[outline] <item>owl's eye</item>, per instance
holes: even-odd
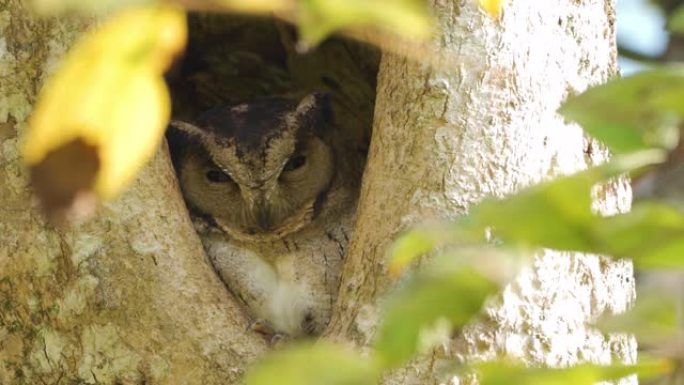
[[[288,171],[293,171],[302,167],[306,162],[306,157],[302,155],[300,155],[290,158],[290,159],[286,164],[284,168],[283,167],[283,171],[287,172]]]
[[[212,169],[206,172],[206,176],[207,180],[213,183],[226,183],[231,181],[231,178],[225,173],[220,170],[216,169]]]

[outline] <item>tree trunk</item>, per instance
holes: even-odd
[[[378,304],[391,285],[385,264],[385,252],[394,236],[414,223],[434,218],[453,218],[467,212],[469,206],[489,195],[501,196],[549,177],[570,173],[604,161],[608,153],[584,136],[580,127],[565,122],[555,111],[564,99],[617,74],[613,1],[506,1],[502,20],[497,23],[478,9],[476,3],[434,0],[432,6],[440,24],[431,49],[445,64],[440,70],[393,55],[384,55],[380,67],[372,141],[358,211],[358,219],[350,245],[337,304],[328,333],[334,339],[349,339],[365,347],[372,339],[379,315]],[[467,360],[484,360],[507,354],[535,363],[562,366],[581,361],[607,363],[612,361],[635,362],[637,344],[631,336],[619,335],[606,336],[587,325],[605,311],[623,312],[635,299],[632,263],[595,256],[547,251],[541,255],[505,290],[500,304],[488,308],[485,322],[470,326],[459,339],[414,363],[411,367],[387,378],[386,383],[419,384],[448,381],[439,374],[457,355]],[[629,209],[631,193],[624,180],[605,186],[597,195],[596,208],[607,214]]]
[[[0,9],[0,56],[2,76],[0,80],[0,182],[0,304],[0,384],[216,384],[236,383],[249,362],[262,353],[265,347],[262,339],[246,332],[246,320],[205,258],[201,244],[189,220],[167,153],[164,149],[148,164],[125,194],[114,202],[100,207],[97,219],[75,229],[53,229],[44,222],[28,185],[28,173],[20,162],[17,146],[25,132],[26,118],[40,86],[59,58],[88,24],[75,20],[49,21],[34,19],[18,0],[1,3]]]
[[[100,208],[97,219],[71,230],[49,228],[39,214],[16,149],[24,133],[26,119],[42,81],[87,23],[77,20],[46,21],[33,19],[18,0],[0,2],[0,243],[0,384],[72,383],[100,384],[235,384],[249,362],[266,350],[261,339],[245,331],[246,319],[203,256],[202,247],[188,219],[166,152],[161,151],[121,198]],[[578,127],[565,124],[555,111],[565,97],[616,74],[613,1],[510,1],[500,23],[484,15],[473,2],[434,0],[433,9],[439,20],[439,31],[431,47],[453,70],[435,69],[390,54],[382,59],[371,152],[362,192],[357,225],[346,264],[339,299],[328,335],[364,346],[370,342],[378,315],[377,304],[391,284],[385,273],[384,252],[393,236],[408,226],[433,217],[454,218],[487,194],[503,195],[544,178],[577,170],[604,160],[607,154],[585,138]],[[487,322],[470,327],[454,345],[416,361],[411,368],[387,379],[388,383],[436,383],[442,364],[456,353],[484,360],[505,352],[533,361],[562,366],[580,360],[633,362],[636,342],[629,336],[604,336],[585,325],[605,310],[623,311],[634,298],[631,263],[592,256],[548,252],[541,256],[505,291],[501,305],[489,309]],[[603,188],[598,205],[605,213],[628,209],[630,192],[622,182]]]

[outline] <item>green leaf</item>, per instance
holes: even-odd
[[[246,385],[317,385],[321,384],[332,385],[373,385],[377,383],[379,372],[373,365],[373,361],[345,348],[326,342],[320,342],[315,344],[302,344],[274,352],[257,364],[247,373],[244,381]]]
[[[437,223],[435,224],[427,224],[409,231],[398,237],[393,243],[388,253],[388,269],[391,276],[396,277],[414,261],[419,257],[428,253],[437,246],[447,243],[453,243],[457,240],[466,240],[474,238],[469,234],[457,235],[461,228],[455,227],[449,223]]]
[[[633,154],[616,157],[610,162],[597,167],[527,188],[505,199],[488,199],[471,209],[471,213],[455,223],[425,225],[412,230],[399,237],[390,250],[388,262],[390,273],[395,276],[417,258],[435,248],[450,244],[464,245],[484,242],[491,231],[498,239],[529,247],[544,247],[567,250],[594,252],[605,252],[607,248],[618,256],[630,256],[637,251],[646,265],[646,260],[665,266],[670,257],[657,254],[656,251],[669,252],[668,248],[679,249],[677,237],[679,212],[674,208],[667,206],[653,207],[645,211],[658,210],[661,214],[640,211],[639,205],[635,206],[635,212],[624,216],[605,218],[595,215],[591,208],[591,190],[596,184],[630,171],[665,160],[665,150],[645,150]],[[618,233],[626,234],[632,241],[641,239],[636,235],[654,232],[652,240],[668,240],[672,242],[641,248],[639,243],[623,242]],[[660,227],[652,231],[643,227],[659,225]],[[628,226],[627,222],[632,222],[632,227]]]
[[[630,333],[636,336],[641,351],[650,347],[655,347],[660,354],[666,352],[668,346],[676,346],[675,350],[681,350],[683,334],[680,328],[682,315],[681,311],[684,292],[684,283],[681,272],[661,271],[640,272],[639,277],[640,283],[637,287],[637,298],[635,306],[627,312],[617,315],[605,315],[599,320],[598,325],[601,330],[612,333],[616,332],[625,333]]]
[[[300,37],[304,46],[314,46],[336,31],[344,29],[354,29],[372,27],[387,30],[406,38],[426,38],[430,31],[431,21],[426,3],[420,0],[299,0],[298,19],[300,31]]]
[[[638,266],[647,268],[664,267],[684,267],[684,213],[676,207],[658,203],[640,203],[635,205],[631,211],[625,214],[603,217],[593,213],[591,207],[591,189],[595,184],[649,160],[646,155],[641,162],[632,155],[631,165],[625,164],[625,157],[617,158],[611,163],[525,189],[517,194],[503,200],[487,200],[471,210],[471,214],[463,219],[463,226],[470,227],[472,232],[492,228],[494,235],[505,241],[529,246],[612,255],[616,257],[632,258]]]
[[[591,240],[587,230],[594,216],[591,211],[590,189],[603,176],[597,169],[593,169],[526,189],[509,198],[501,200],[486,200],[471,210],[471,214],[464,220],[467,225],[484,229],[492,226],[495,235],[509,241],[515,241],[531,246],[540,246],[561,249],[584,250]]]
[[[559,369],[543,368],[532,368],[519,364],[498,361],[480,364],[475,366],[481,385],[506,385],[510,384],[531,385],[565,385],[569,384],[576,385],[592,385],[602,381],[612,381],[634,374],[639,374],[640,380],[664,374],[672,370],[672,366],[669,361],[661,360],[645,360],[635,365],[615,365],[605,366],[590,364],[583,364],[568,368]]]
[[[681,121],[684,114],[684,69],[680,65],[653,70],[645,71],[632,76],[613,80],[605,84],[591,88],[582,94],[570,99],[561,107],[560,112],[566,117],[578,122],[591,135],[605,143],[615,153],[626,153],[650,147],[671,149],[677,144],[678,138],[677,124]]]
[[[598,217],[591,225],[591,230],[594,240],[594,245],[588,251],[611,255],[617,257],[632,258],[637,266],[641,268],[659,268],[684,267],[684,213],[679,208],[656,202],[643,202],[633,206],[631,211],[625,214],[608,217]]]
[[[375,345],[377,354],[384,366],[388,367],[400,365],[411,358],[423,348],[429,348],[428,329],[435,326],[441,321],[451,328],[459,327],[467,323],[481,308],[486,298],[498,291],[499,287],[475,268],[453,258],[438,258],[425,269],[412,277],[400,287],[388,301],[384,312],[385,318],[379,328]]]
[[[389,255],[388,268],[390,275],[395,277],[411,263],[416,257],[427,253],[432,250],[436,242],[430,231],[419,229],[410,232],[402,236],[395,241],[392,246]]]
[[[672,12],[672,15],[669,20],[668,25],[670,31],[677,34],[684,34],[684,6],[680,6]]]
[[[600,217],[581,207],[573,207],[572,196],[565,196],[565,191],[559,194],[561,187],[577,187],[582,183],[575,178],[564,178],[541,189],[516,196],[504,201],[488,202],[479,207],[474,214],[482,227],[492,226],[496,235],[509,242],[521,243],[526,246],[538,247],[603,254],[623,258],[631,258],[639,268],[684,268],[684,212],[675,207],[653,202],[636,204],[629,213],[607,217]],[[583,194],[589,196],[588,188]]]

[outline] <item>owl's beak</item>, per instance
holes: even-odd
[[[263,187],[259,186],[242,189],[242,194],[249,207],[249,209],[259,229],[263,231],[268,231],[272,229],[273,223],[273,217],[271,211],[266,204],[266,199],[264,195]]]
[[[267,231],[271,229],[272,223],[272,219],[271,214],[269,210],[265,208],[261,208],[257,213],[257,222],[261,230]]]
[[[272,224],[272,216],[271,212],[265,205],[265,199],[261,194],[257,193],[258,194],[253,194],[250,200],[251,211],[254,218],[260,230],[265,231],[271,230]]]

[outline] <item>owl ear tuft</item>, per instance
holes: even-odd
[[[178,120],[170,120],[166,133],[166,136],[168,143],[172,161],[175,167],[177,167],[180,160],[188,151],[190,147],[199,148],[204,147],[204,142],[207,135],[201,128],[190,123]]]
[[[178,120],[171,120],[169,123],[169,131],[174,132],[172,131],[176,131],[179,133],[191,138],[195,137],[198,138],[202,138],[205,134],[201,128],[190,123]]]
[[[294,114],[298,123],[300,126],[320,135],[332,126],[333,120],[332,104],[329,94],[316,92],[304,97],[297,106]]]
[[[170,120],[167,132],[167,137],[170,143],[177,140],[182,142],[189,143],[201,146],[206,146],[206,144],[210,139],[210,137],[206,131],[200,127],[188,122],[177,120]]]

